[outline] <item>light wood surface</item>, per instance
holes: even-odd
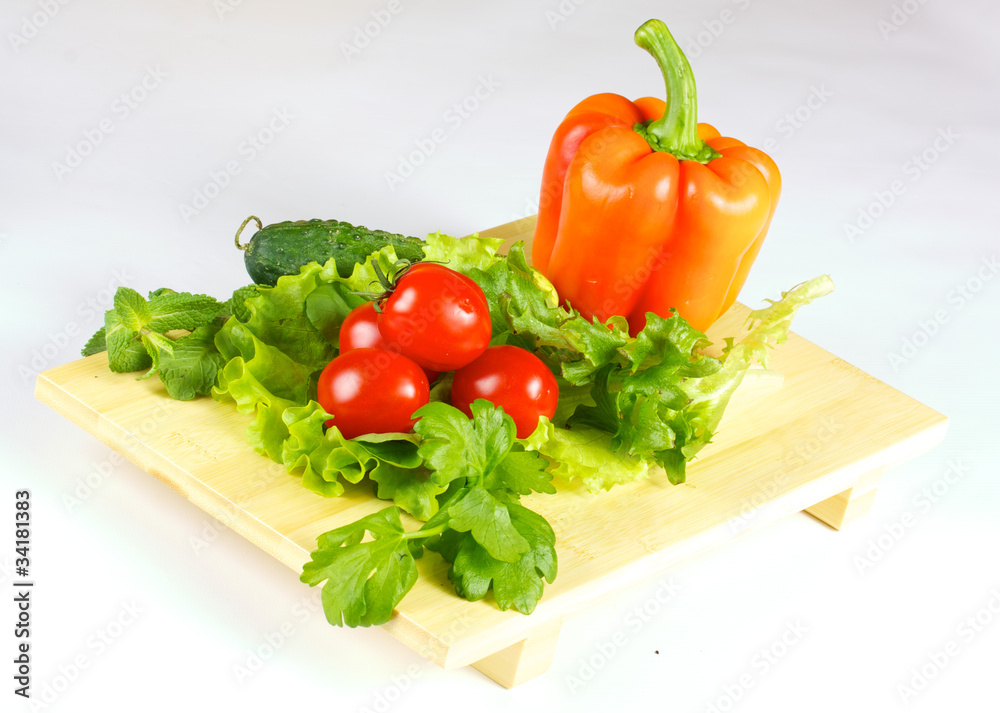
[[[447,564],[431,552],[417,562],[421,577],[383,629],[445,669],[472,665],[509,688],[545,671],[551,662],[563,618],[638,582],[660,575],[675,563],[804,509],[837,529],[870,508],[882,470],[928,450],[944,438],[947,418],[794,334],[773,353],[768,367],[784,374],[782,386],[765,394],[737,392],[715,439],[690,466],[687,484],[672,487],[662,474],[597,495],[559,481],[556,495],[532,495],[524,502],[549,520],[556,534],[559,572],[531,616],[499,611],[490,597],[476,603],[457,598],[446,576]],[[179,403],[169,398],[157,378],[138,382],[133,375],[110,373],[104,353],[56,367],[39,375],[35,392],[39,399],[180,493],[188,500],[298,573],[320,534],[385,507],[366,483],[348,487],[343,497],[327,499],[302,488],[298,478],[248,447],[244,435],[250,418],[208,398]],[[531,240],[533,216],[480,233],[513,240]],[[708,332],[710,337],[737,333],[748,311],[738,303]]]

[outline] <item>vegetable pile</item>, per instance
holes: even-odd
[[[730,398],[753,363],[766,364],[767,348],[785,340],[795,310],[833,288],[825,275],[800,285],[752,315],[748,331],[729,339],[719,359],[703,353],[709,341],[674,312],[665,318],[649,313],[645,328],[631,337],[624,317],[590,321],[560,303],[550,283],[527,263],[521,243],[499,256],[499,240],[474,237],[459,239],[436,233],[423,242],[424,262],[402,273],[398,282],[447,267],[479,287],[488,309],[488,347],[476,347],[457,360],[422,363],[365,341],[364,312],[370,310],[367,338],[406,341],[407,334],[381,330],[394,295],[377,304],[366,291],[400,267],[393,245],[385,244],[343,278],[336,259],[304,264],[297,274],[278,277],[275,286],[247,285],[226,301],[161,288],[144,297],[128,287],[119,288],[103,329],[84,347],[85,356],[106,349],[110,368],[118,372],[148,370],[140,378],[159,377],[172,397],[183,400],[206,394],[250,416],[246,439],[255,450],[281,464],[308,489],[330,498],[344,493],[344,483],[370,482],[376,497],[392,502],[385,509],[322,535],[300,578],[310,585],[324,584],[322,597],[328,621],[336,625],[363,626],[383,624],[418,577],[414,561],[429,549],[450,563],[448,575],[458,595],[476,601],[491,591],[497,607],[529,614],[557,572],[556,537],[546,520],[521,502],[524,495],[556,493],[556,482],[581,481],[594,492],[648,476],[652,469],[664,467],[672,483],[684,482],[687,463],[709,443]],[[412,364],[403,375],[427,386],[426,401],[413,412],[403,398],[401,430],[357,433],[346,428],[352,417],[324,407],[323,375],[332,364],[358,353],[395,356]],[[490,386],[515,393],[506,409],[492,403],[509,397],[489,391]],[[529,401],[526,390],[551,400],[541,407]],[[402,511],[424,524],[406,531]],[[525,409],[536,426],[522,431]],[[516,348],[518,360],[503,352]],[[441,373],[427,380],[428,368]]]
[[[754,364],[766,365],[768,348],[784,342],[796,309],[833,289],[826,275],[803,283],[751,315],[745,333],[728,337],[719,357],[708,356],[705,331],[735,300],[766,234],[780,193],[780,175],[768,156],[697,122],[695,88],[689,65],[664,24],[653,19],[638,29],[635,41],[657,59],[667,84],[668,102],[648,97],[631,102],[617,94],[594,95],[572,108],[554,136],[546,164],[533,251],[535,267],[529,266],[521,242],[499,256],[499,240],[433,234],[422,240],[332,221],[296,221],[264,226],[255,218],[259,231],[241,248],[253,284],[240,288],[227,301],[160,288],[147,296],[120,287],[102,330],[84,347],[85,356],[106,350],[111,370],[159,376],[170,396],[183,400],[208,395],[248,415],[247,441],[255,450],[281,464],[310,491],[332,498],[365,479],[388,507],[322,535],[300,579],[319,586],[328,622],[354,627],[384,624],[418,577],[415,560],[431,550],[449,563],[448,576],[459,596],[477,601],[491,592],[497,607],[529,614],[557,573],[556,537],[549,523],[521,500],[531,495],[555,495],[557,482],[580,481],[596,492],[664,470],[672,484],[684,482],[688,463],[710,442],[731,397]],[[423,524],[407,530],[403,512]]]

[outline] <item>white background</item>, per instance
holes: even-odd
[[[33,692],[51,710],[387,710],[421,711],[444,705],[484,710],[885,711],[996,710],[1000,635],[997,334],[1000,281],[996,273],[1000,132],[996,4],[985,0],[820,3],[758,0],[695,3],[594,0],[475,2],[354,0],[349,2],[6,0],[2,10],[0,234],[3,378],[0,558],[4,589],[11,591],[14,490],[32,489]],[[509,692],[472,669],[443,672],[379,630],[334,630],[312,609],[317,597],[290,571],[129,463],[114,463],[109,449],[33,399],[34,372],[75,359],[121,281],[143,292],[162,286],[226,296],[248,280],[232,237],[242,219],[335,218],[419,236],[437,229],[460,236],[535,212],[542,163],[552,131],[569,108],[589,94],[662,95],[662,82],[651,58],[632,44],[632,32],[650,16],[665,20],[689,56],[698,80],[700,119],[770,152],[783,172],[784,192],[769,237],[740,299],[751,307],[816,274],[831,273],[838,290],[799,314],[795,331],[952,418],[949,436],[937,449],[886,474],[870,517],[839,533],[802,514],[721,548],[569,619],[548,674]],[[13,692],[14,608],[7,593],[0,595],[0,709],[29,709]],[[386,178],[435,134],[444,137],[401,184]],[[483,83],[477,108],[457,122],[451,112]],[[922,668],[932,679],[913,697],[900,690]],[[254,651],[268,659],[247,679],[236,675]],[[655,605],[664,584],[680,588],[666,606]],[[789,625],[805,629],[784,646]],[[877,563],[858,566],[874,547]],[[760,651],[780,654],[765,666]],[[962,622],[980,616],[980,631]]]

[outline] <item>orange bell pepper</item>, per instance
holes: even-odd
[[[696,89],[691,67],[663,22],[650,19],[635,32],[635,42],[657,60],[666,82],[667,102],[648,96],[632,102],[620,95],[605,93],[588,97],[569,112],[556,131],[546,156],[531,262],[553,283],[561,299],[586,316],[604,321],[614,315],[626,316],[633,335],[645,325],[647,311],[666,317],[674,309],[693,326],[703,332],[735,301],[766,235],[780,195],[781,181],[777,166],[766,154],[733,138],[724,138],[710,125],[697,123]]]

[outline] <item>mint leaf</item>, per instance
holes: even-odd
[[[389,507],[346,526],[327,532],[318,538],[318,549],[312,553],[310,561],[304,565],[300,580],[312,586],[325,582],[322,591],[322,601],[327,620],[333,625],[350,627],[379,625],[388,621],[395,607],[412,587],[417,577],[417,569],[397,507]],[[362,543],[366,533],[370,533],[374,539]]]
[[[170,396],[179,400],[189,400],[201,395],[210,395],[219,371],[223,366],[225,361],[214,345],[214,337],[219,328],[211,325],[204,325],[194,330],[191,334],[181,337],[174,342],[171,352],[161,352],[158,359],[158,373]]]
[[[133,332],[137,332],[145,327],[149,323],[151,316],[149,306],[145,298],[135,290],[121,285],[115,293],[113,301],[115,311],[122,327]]]
[[[156,363],[158,355],[157,352],[173,353],[173,341],[167,337],[161,334],[144,330],[141,334],[141,340],[144,345]]]
[[[224,361],[213,343],[218,326],[198,333],[218,316],[225,314],[225,306],[211,297],[176,292],[167,288],[161,288],[150,293],[148,301],[132,288],[120,287],[114,296],[114,308],[105,313],[105,327],[90,339],[82,352],[85,356],[106,349],[111,371],[124,372],[150,369],[140,380],[159,372],[169,394],[175,398],[187,400],[210,392],[217,373]],[[181,329],[192,330],[191,334],[172,341],[164,332]]]
[[[187,330],[192,331],[208,323],[221,313],[226,312],[226,305],[207,295],[161,290],[150,294],[148,305],[150,316],[148,323],[149,328],[162,333],[173,330]]]
[[[138,332],[124,325],[116,308],[105,313],[105,336],[109,360],[109,367],[111,371],[118,373],[131,372],[149,368],[152,364],[152,358],[140,341]]]
[[[102,352],[106,351],[107,347],[105,335],[105,327],[102,326],[87,342],[81,351],[81,355],[85,357]]]

